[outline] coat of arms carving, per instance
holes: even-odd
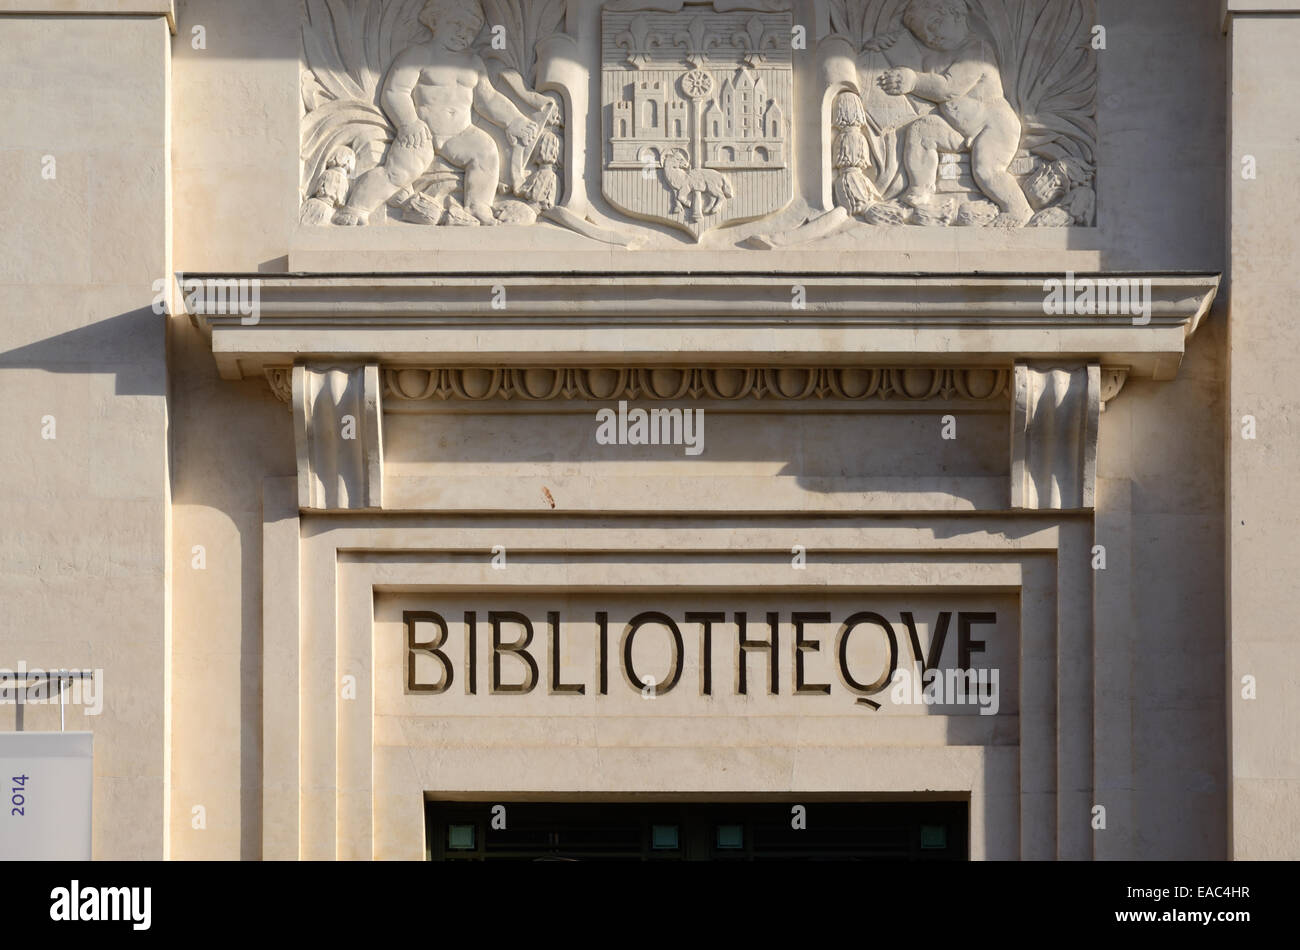
[[[673,225],[699,239],[709,229],[767,216],[781,209],[792,199],[793,183],[791,13],[784,3],[767,0],[613,0],[602,8],[602,106],[605,149],[601,190],[609,202],[628,215]]]

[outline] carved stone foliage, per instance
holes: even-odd
[[[399,221],[425,225],[468,226],[533,223],[561,200],[559,167],[563,154],[561,110],[558,100],[537,91],[537,43],[561,29],[565,0],[303,0],[302,223],[310,225],[362,225]]]
[[[674,225],[697,238],[711,228],[762,217],[783,208],[793,195],[793,75],[791,45],[792,17],[787,4],[764,0],[700,2],[674,0],[614,0],[603,9],[601,81],[605,147],[602,193],[615,207],[632,216]]]
[[[1091,44],[1096,17],[1094,0],[829,0],[833,36],[822,42],[825,70],[834,95],[830,118],[835,202],[841,213],[875,225],[1046,227],[1095,225],[1095,176],[1097,63]]]
[[[589,400],[647,399],[654,400],[716,399],[721,400],[948,400],[996,401],[1007,398],[1010,376],[1008,370],[972,368],[752,367],[664,367],[512,368],[465,367],[459,368],[388,368],[384,375],[384,396],[398,401]]]

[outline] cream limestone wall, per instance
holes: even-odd
[[[0,392],[7,407],[0,430],[7,451],[0,475],[0,604],[0,665],[102,670],[103,707],[98,717],[69,705],[66,728],[94,732],[94,858],[157,859],[167,855],[170,653],[169,383],[166,320],[153,311],[154,285],[171,267],[170,167],[171,45],[165,3],[28,3],[6,0],[0,4],[0,177],[6,197],[6,225],[0,229]],[[28,706],[23,712],[25,730],[59,729],[55,706]],[[17,709],[6,704],[0,729],[14,729]]]
[[[261,857],[261,700],[262,524],[261,479],[268,474],[291,474],[294,469],[292,419],[263,385],[218,381],[207,345],[184,317],[173,320],[173,372],[178,390],[187,394],[177,405],[172,449],[188,471],[176,479],[174,553],[183,594],[175,599],[175,658],[178,680],[192,697],[175,706],[177,735],[192,738],[175,743],[173,766],[175,788],[170,826],[176,858],[255,859]],[[178,6],[178,29],[174,47],[184,88],[177,92],[192,108],[177,110],[174,145],[177,229],[187,235],[176,271],[199,269],[210,241],[247,255],[239,268],[253,270],[288,253],[265,229],[270,221],[296,218],[296,180],[272,171],[297,150],[297,65],[284,59],[268,39],[291,32],[297,20],[296,4],[251,3]],[[206,549],[205,570],[191,569],[196,544]],[[195,26],[206,28],[206,50],[194,49]],[[206,828],[194,828],[194,807],[205,808]]]
[[[1230,384],[1226,413],[1229,478],[1227,517],[1229,610],[1227,694],[1230,702],[1231,855],[1243,859],[1294,859],[1300,856],[1300,760],[1295,737],[1300,718],[1297,696],[1298,647],[1293,620],[1297,592],[1290,566],[1300,554],[1295,506],[1278,500],[1297,453],[1296,400],[1287,383],[1288,355],[1294,351],[1297,335],[1294,306],[1297,288],[1295,210],[1300,179],[1293,164],[1300,113],[1293,96],[1275,94],[1294,72],[1291,60],[1300,37],[1300,13],[1286,4],[1231,3],[1228,23],[1233,97],[1230,131],[1231,208],[1229,258],[1232,291],[1228,356]]]
[[[648,775],[637,749],[663,741],[653,731],[591,721],[581,733],[539,715],[521,746],[492,735],[446,737],[447,752],[399,731],[414,726],[394,716],[352,721],[355,710],[410,700],[391,691],[394,593],[374,585],[416,586],[399,596],[426,604],[470,594],[437,591],[440,542],[336,513],[303,517],[279,480],[295,476],[293,416],[260,379],[218,380],[210,345],[183,316],[172,319],[174,507],[174,724],[169,842],[175,858],[417,856],[422,791],[496,791],[515,754],[527,757],[536,786],[577,791],[536,742],[561,734],[572,744],[557,762],[582,764],[582,790],[611,794]],[[1106,571],[1077,570],[1057,601],[1095,614],[1093,665],[1066,666],[1096,680],[1086,724],[1074,721],[1058,763],[1053,739],[941,742],[937,734],[874,750],[875,786],[860,761],[851,785],[885,791],[924,787],[937,774],[979,803],[977,854],[1117,858],[1224,858],[1227,815],[1223,572],[1224,310],[1216,308],[1192,338],[1175,381],[1131,380],[1101,415],[1096,519],[1067,518],[1072,530],[1107,549]],[[889,412],[708,413],[708,452],[696,461],[675,452],[599,454],[591,440],[593,408],[510,403],[446,414],[384,408],[389,504],[437,522],[446,508],[471,523],[492,511],[491,529],[454,543],[479,564],[473,585],[505,584],[486,564],[490,547],[540,530],[559,541],[581,527],[574,510],[612,521],[621,546],[647,543],[619,518],[670,507],[709,550],[747,549],[722,513],[759,509],[805,533],[831,510],[850,518],[868,510],[916,529],[887,548],[905,562],[930,526],[916,510],[1003,512],[1007,502],[1007,404],[959,407],[962,436],[954,446],[936,437],[941,406],[890,408]],[[1109,30],[1100,76],[1100,217],[1094,234],[880,235],[877,246],[803,252],[664,250],[593,255],[573,240],[490,256],[505,269],[692,267],[774,270],[996,272],[1224,270],[1224,52],[1218,3],[1102,1],[1098,18]],[[191,0],[177,4],[174,119],[175,271],[241,272],[482,269],[482,250],[457,255],[434,230],[304,234],[299,228],[299,13],[296,1]],[[837,770],[853,753],[842,722],[797,724],[778,737],[766,721],[745,741],[778,747],[765,766],[728,749],[739,723],[717,726],[695,755],[731,755],[747,788],[848,790]],[[410,577],[341,569],[323,536],[356,528],[370,535],[346,542],[366,550],[422,545]],[[707,775],[697,759],[658,757],[665,787],[705,789]],[[1053,518],[1020,514],[997,525],[998,543],[1017,544]],[[362,671],[360,708],[338,698],[336,678],[354,657]],[[736,603],[744,579],[717,565],[712,603]],[[903,479],[893,490],[854,495],[837,478]],[[1090,761],[1096,792],[1057,782]],[[610,735],[605,778],[593,765],[595,729]],[[1107,807],[1107,830],[1093,833],[1082,818],[1094,803]],[[916,491],[920,478],[949,481],[935,498]],[[1046,728],[1056,704],[1040,694],[1036,723]],[[353,594],[338,603],[326,593],[337,577]],[[1023,766],[1024,786],[1007,792],[1005,776]],[[206,49],[192,48],[193,27],[205,27]],[[796,17],[816,18],[816,4],[796,4]],[[193,807],[205,808],[206,827],[193,827]],[[204,548],[204,569],[193,569],[195,545]],[[610,594],[623,606],[642,593]]]
[[[933,787],[971,800],[973,856],[1148,858],[1296,857],[1296,646],[1287,633],[1294,526],[1279,474],[1292,468],[1285,373],[1294,251],[1294,98],[1285,88],[1299,35],[1291,1],[1101,0],[1099,224],[1094,231],[929,233],[909,228],[782,253],[706,245],[595,253],[578,237],[492,236],[470,249],[438,228],[305,232],[299,226],[300,16],[294,0],[159,0],[0,0],[0,173],[9,212],[0,235],[0,371],[7,464],[0,468],[0,664],[103,669],[103,714],[68,707],[68,728],[94,731],[96,858],[419,857],[422,793],[833,792],[886,795]],[[603,269],[693,271],[708,268],[774,273],[1153,271],[1231,272],[1231,342],[1225,294],[1191,339],[1174,381],[1130,380],[1100,416],[1096,513],[1008,512],[1009,399],[858,405],[681,403],[706,408],[706,454],[596,447],[592,404],[385,404],[385,514],[299,513],[293,415],[261,379],[219,379],[210,343],[184,315],[155,315],[156,282],[172,273]],[[998,661],[1020,680],[997,718],[881,715],[878,735],[859,736],[860,709],[804,717],[787,695],[772,707],[721,702],[684,730],[686,680],[668,716],[645,716],[626,694],[612,714],[550,710],[570,697],[527,696],[518,719],[500,697],[456,695],[454,723],[398,688],[402,608],[462,610],[470,603],[612,609],[687,601],[651,590],[654,582],[692,591],[708,609],[761,608],[777,595],[810,610],[851,599],[887,611],[993,605],[1021,650]],[[24,729],[57,729],[57,709],[27,707]],[[814,559],[795,582],[788,549],[806,541]],[[361,697],[340,697],[338,675],[356,670]],[[818,22],[825,6],[796,1],[796,21]],[[505,575],[489,565],[493,544],[513,552]],[[957,414],[959,439],[938,438],[940,416]],[[1096,804],[1108,809],[1104,832],[1085,824]],[[1091,545],[1105,547],[1106,570],[1089,569]]]
[[[1223,829],[1227,820],[1224,778],[1225,709],[1221,690],[1225,597],[1216,572],[1222,570],[1224,312],[1218,307],[1191,342],[1177,379],[1166,385],[1140,381],[1126,385],[1122,397],[1109,404],[1101,420],[1098,469],[1097,541],[1107,548],[1107,570],[1096,573],[1097,799],[1122,817],[1097,837],[1098,858],[1224,859]]]

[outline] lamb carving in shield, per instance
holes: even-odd
[[[601,86],[605,150],[601,193],[615,207],[630,216],[671,225],[698,239],[708,230],[762,217],[783,209],[793,198],[793,75],[791,41],[792,18],[788,3],[772,0],[614,0],[603,6]]]

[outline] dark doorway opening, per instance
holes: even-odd
[[[959,861],[968,859],[968,804],[964,802],[812,802],[649,802],[627,803],[589,802],[426,802],[427,853],[431,860],[579,861],[842,860],[865,861]]]

